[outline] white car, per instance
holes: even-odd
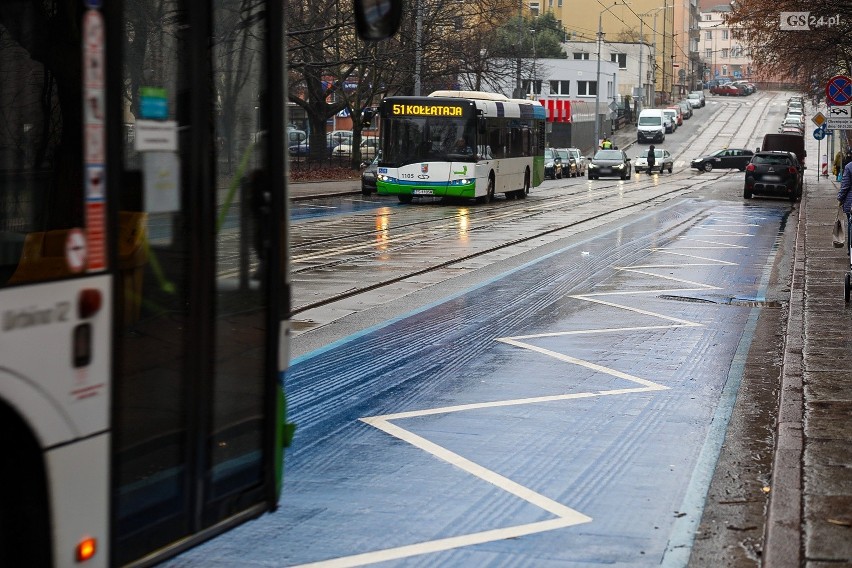
[[[368,138],[361,141],[360,148],[360,157],[362,161],[367,160],[371,160],[376,156],[378,147],[378,138]],[[341,158],[347,158],[352,156],[352,145],[348,143],[336,146],[332,151],[332,157]]]
[[[672,174],[673,169],[673,158],[668,150],[660,148],[654,148],[655,158],[654,170],[660,169],[659,170],[661,174],[665,170]],[[633,161],[634,170],[636,173],[648,170],[647,155],[647,151],[635,157]]]

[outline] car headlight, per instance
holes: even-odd
[[[554,167],[554,162],[550,161],[545,163],[545,167],[550,168]]]
[[[617,169],[623,169],[625,166],[625,164],[623,163],[613,166]]]

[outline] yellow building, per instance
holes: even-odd
[[[639,41],[640,35],[648,43],[656,46],[656,77],[654,81],[658,94],[666,93],[662,99],[679,98],[688,91],[694,89],[701,80],[702,69],[699,51],[699,13],[697,0],[631,0],[628,4],[621,0],[525,0],[531,14],[536,15],[551,11],[564,28],[567,40],[596,41],[599,29],[602,33],[602,41],[621,42]]]

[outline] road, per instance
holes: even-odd
[[[759,554],[773,408],[753,408],[771,399],[774,387],[766,382],[767,369],[777,368],[783,293],[789,285],[790,225],[798,206],[782,199],[743,200],[741,172],[698,173],[687,168],[689,159],[723,146],[753,148],[783,117],[783,96],[770,93],[743,99],[712,100],[664,144],[676,157],[674,175],[636,174],[626,181],[573,179],[547,181],[525,200],[480,204],[425,202],[403,205],[384,198],[339,197],[299,204],[293,223],[294,357],[287,375],[288,403],[299,430],[285,463],[285,486],[280,509],[174,559],[170,566],[404,565],[409,566],[641,566],[730,565],[752,565]],[[728,518],[738,531],[714,531],[715,518]]]

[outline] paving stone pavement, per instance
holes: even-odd
[[[777,446],[773,469],[772,490],[763,565],[772,568],[796,567],[821,568],[827,566],[852,565],[852,324],[852,306],[844,302],[844,277],[850,266],[849,249],[833,247],[831,233],[836,216],[838,183],[828,178],[806,181],[806,192],[802,201],[795,255],[779,412]]]

